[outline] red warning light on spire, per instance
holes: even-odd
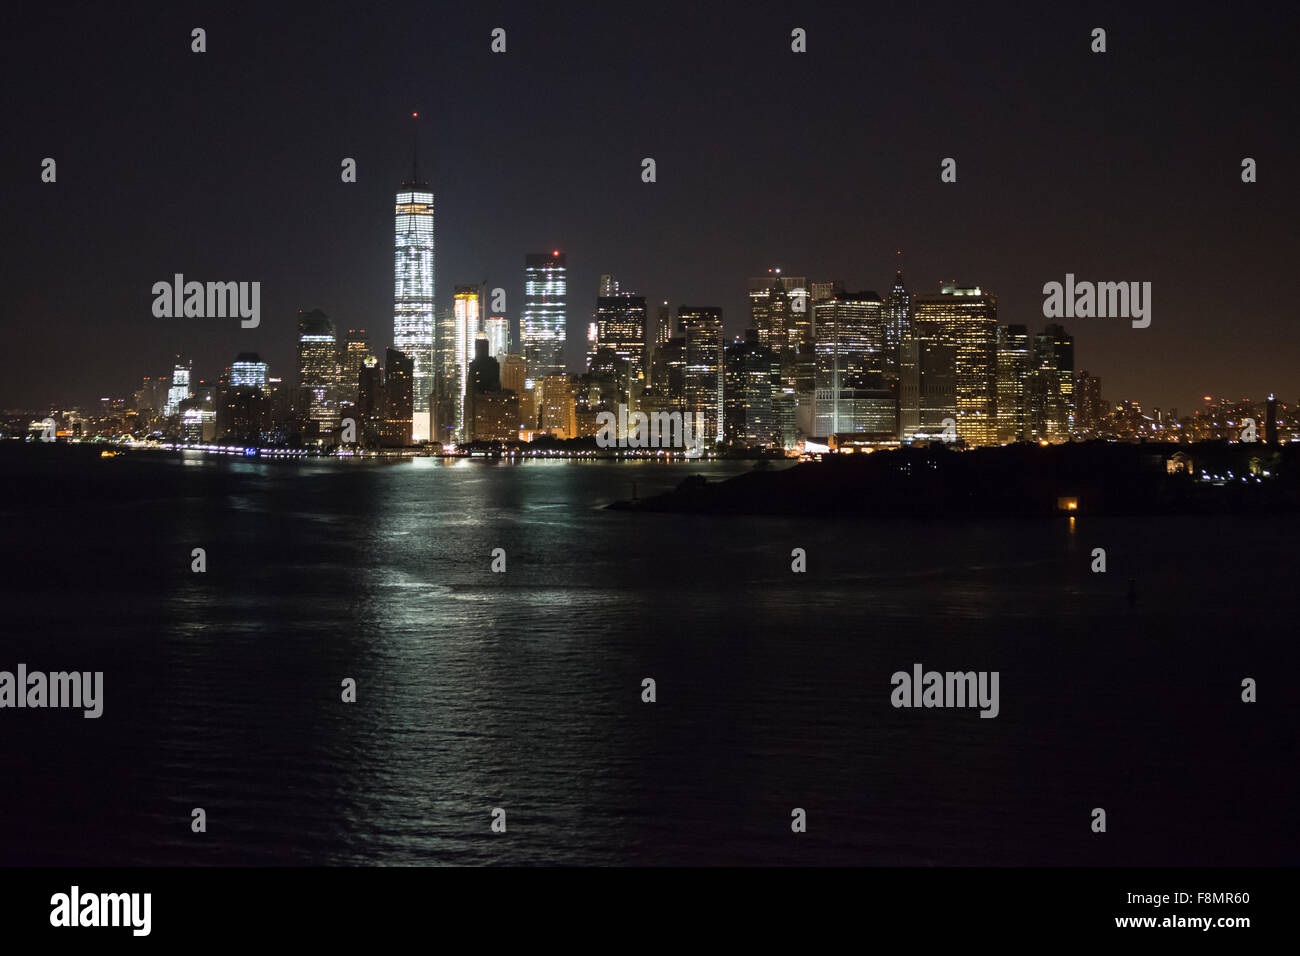
[[[556,250],[554,251],[553,252],[553,256],[558,257],[560,251]]]
[[[412,115],[411,113],[412,118],[418,118],[419,115],[418,112],[412,112]]]

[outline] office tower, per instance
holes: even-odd
[[[1277,409],[1277,401],[1273,393],[1269,393],[1265,407],[1265,443],[1270,446],[1278,445],[1279,431],[1279,425]]]
[[[789,305],[786,327],[788,348],[796,355],[802,354],[811,358],[814,338],[813,327],[813,304],[806,279],[799,277],[781,277],[788,299]]]
[[[756,330],[759,344],[770,348],[781,360],[783,388],[792,390],[799,395],[800,404],[811,410],[815,361],[813,341],[814,306],[806,278],[782,275],[779,269],[770,269],[767,276],[749,279],[749,290],[751,327]],[[818,283],[818,294],[826,295],[826,283]]]
[[[359,377],[364,360],[371,354],[366,329],[349,329],[343,336],[339,358],[340,374],[338,401],[341,405],[354,406],[358,401]]]
[[[970,445],[993,445],[997,440],[996,397],[997,310],[995,296],[975,287],[961,287],[945,284],[938,295],[919,294],[912,297],[913,326],[915,337],[955,347],[956,399],[956,428],[958,437]]]
[[[811,299],[810,290],[806,277],[783,275],[779,268],[768,269],[765,276],[751,278],[748,283],[748,287],[751,304],[751,325],[758,330],[758,324],[754,321],[754,308],[760,308],[768,300],[770,291],[775,286],[780,288],[785,294],[788,300],[800,295]],[[824,292],[824,283],[817,283],[822,287]],[[762,336],[760,332],[760,344],[766,344],[761,341]]]
[[[617,295],[619,292],[619,283],[612,275],[606,274],[601,274],[598,290],[598,298]]]
[[[474,358],[469,362],[464,406],[465,420],[463,441],[486,440],[490,436],[480,435],[479,421],[483,417],[483,408],[497,409],[497,404],[485,396],[501,394],[500,363],[490,355],[490,346],[485,333],[479,333],[474,342]],[[495,422],[495,415],[487,416]],[[491,438],[500,438],[494,433]]]
[[[238,354],[231,366],[229,387],[236,388],[249,386],[265,390],[267,384],[268,364],[260,359],[257,352],[243,352]]]
[[[300,414],[307,429],[317,432],[328,432],[339,424],[339,413],[337,402],[339,376],[334,325],[320,309],[305,313],[300,309],[298,328],[298,375],[303,404]]]
[[[141,416],[151,417],[158,414],[166,404],[166,392],[163,388],[163,397],[160,402],[157,397],[159,390],[157,382],[162,380],[147,376],[142,379],[141,387],[134,392],[134,409]]]
[[[798,444],[800,432],[798,424],[799,406],[798,397],[792,390],[784,389],[773,396],[773,413],[778,433],[780,447],[787,451],[795,449]]]
[[[384,390],[387,407],[384,424],[384,444],[389,447],[408,447],[413,442],[412,421],[414,410],[414,362],[401,351],[390,347],[386,351],[384,374]]]
[[[269,428],[270,423],[268,399],[263,387],[253,384],[233,384],[233,376],[218,388],[216,402],[216,436],[222,440],[238,442],[248,447],[255,447],[261,445],[263,435]]]
[[[656,357],[659,349],[671,336],[671,312],[667,302],[656,306],[653,327],[650,323],[650,316],[647,314],[645,372],[645,389],[656,388],[661,393],[654,375],[657,366]]]
[[[862,432],[891,436],[897,434],[897,390],[892,380],[885,377],[883,302],[875,292],[841,292],[815,306],[814,434],[820,437],[839,433]]]
[[[177,356],[172,375],[170,385],[162,412],[166,418],[178,414],[180,408],[180,404],[191,397],[190,384],[192,361]]]
[[[806,277],[782,275],[780,268],[769,269],[766,276],[749,279],[750,324],[757,332],[759,344],[767,346],[780,356],[788,342],[801,340],[811,341],[812,304]]]
[[[490,355],[490,347],[485,333],[479,333],[474,342],[474,357],[470,362],[468,367],[467,390],[469,394],[479,393],[487,391],[496,391],[501,390],[500,363]]]
[[[355,410],[360,444],[368,448],[380,447],[385,433],[388,409],[382,368],[374,355],[365,357],[358,375],[358,397]]]
[[[137,411],[143,414],[147,413],[152,416],[162,415],[168,403],[169,391],[172,380],[171,376],[162,375],[155,377],[143,377],[141,389],[135,395]]]
[[[592,369],[596,354],[600,346],[599,339],[599,324],[596,320],[588,324],[586,340],[585,367],[589,372]]]
[[[509,353],[510,347],[509,320],[503,316],[490,316],[485,319],[484,328],[489,344],[489,354],[500,362]]]
[[[764,280],[750,279],[750,293],[751,327],[755,329],[758,343],[770,349],[781,359],[789,340],[788,327],[790,323],[791,301],[778,276],[770,276],[763,287],[756,288],[756,284]]]
[[[431,439],[434,426],[435,360],[434,195],[427,182],[421,181],[413,161],[412,178],[403,183],[396,195],[395,218],[395,268],[394,345],[412,364],[413,411],[412,416],[412,439],[417,442]]]
[[[656,307],[656,324],[654,340],[656,345],[660,345],[669,341],[673,336],[674,331],[672,327],[670,303],[665,302]]]
[[[996,414],[998,425],[998,442],[1011,443],[1029,439],[1031,435],[1029,423],[1030,384],[1033,350],[1027,326],[1013,324],[999,327],[997,353],[997,399]]]
[[[894,285],[885,300],[884,309],[884,335],[885,371],[887,375],[896,375],[898,371],[899,352],[902,342],[911,335],[911,298],[905,286],[902,271],[897,270]]]
[[[756,330],[748,329],[744,339],[738,339],[727,345],[724,358],[724,436],[726,441],[749,447],[769,447],[781,444],[781,431],[773,401],[780,392],[780,364],[772,350],[758,344]]]
[[[506,390],[498,390],[476,394],[473,400],[473,428],[472,441],[493,441],[514,442],[519,440],[519,406],[517,394]]]
[[[708,444],[724,441],[724,389],[722,309],[712,307],[696,307],[683,305],[678,309],[678,320],[684,334],[685,357],[683,390],[684,394],[684,410],[690,414],[702,414],[704,423],[701,439]]]
[[[460,391],[460,366],[457,360],[457,331],[456,314],[453,306],[439,310],[435,326],[434,365],[434,383],[431,398],[432,439],[445,444],[454,442],[458,421],[458,395]]]
[[[500,373],[502,389],[514,393],[518,402],[515,426],[516,437],[521,425],[531,431],[537,427],[537,411],[535,390],[527,387],[527,366],[522,356],[515,354],[507,354],[502,361]]]
[[[471,286],[457,286],[454,291],[454,347],[450,362],[455,369],[454,380],[455,438],[459,441],[467,440],[472,416],[467,416],[465,404],[468,387],[469,367],[476,355],[475,344],[480,333],[480,309],[481,303],[479,289]]]
[[[1049,324],[1043,332],[1035,336],[1029,394],[1029,423],[1031,438],[1056,442],[1069,441],[1074,425],[1074,379],[1073,338],[1059,324]]]
[[[272,377],[268,375],[266,389],[268,400],[269,429],[274,432],[279,444],[287,440],[289,432],[293,431],[296,425],[294,415],[294,389],[285,383],[282,377]]]
[[[657,347],[652,360],[653,368],[651,377],[653,382],[654,390],[669,407],[681,408],[685,399],[685,336],[671,336]]]
[[[537,382],[549,376],[566,374],[564,351],[566,339],[566,256],[557,250],[550,254],[531,254],[526,256],[525,271],[524,305],[521,317],[521,341],[530,381]]]
[[[541,380],[541,404],[540,429],[559,438],[575,437],[576,431],[575,402],[571,383],[568,374],[552,374]]]
[[[1103,428],[1106,410],[1102,396],[1100,378],[1089,374],[1087,370],[1078,370],[1075,374],[1074,394],[1076,405],[1075,425],[1078,432],[1085,437],[1091,437]]]
[[[503,389],[520,393],[525,389],[526,375],[526,364],[521,356],[512,354],[506,354],[500,358],[501,366],[500,371],[501,385]]]
[[[622,293],[597,299],[597,326],[599,347],[611,349],[627,366],[627,382],[621,386],[630,393],[633,384],[643,379],[646,371],[645,353],[646,341],[646,297]]]
[[[191,441],[213,441],[217,434],[217,412],[219,407],[216,384],[201,381],[191,387],[191,396],[180,403],[178,410],[180,418],[180,431],[184,438]]]
[[[916,337],[904,340],[900,348],[899,379],[900,437],[905,443],[917,440],[945,440],[949,422],[955,431],[957,408],[956,346]]]
[[[822,282],[812,282],[810,286],[811,290],[810,296],[812,305],[829,300],[842,290],[839,282],[831,280]]]

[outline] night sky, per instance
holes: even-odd
[[[1076,339],[1076,365],[1102,377],[1105,396],[1191,411],[1203,395],[1300,400],[1294,278],[1299,260],[1295,41],[1282,4],[1176,5],[1134,11],[1126,4],[1008,5],[978,12],[966,4],[422,4],[316,4],[303,14],[211,4],[28,4],[4,21],[3,349],[0,407],[23,408],[131,395],[142,375],[167,375],[175,352],[194,355],[197,374],[210,380],[241,351],[257,351],[290,380],[297,309],[321,308],[342,328],[367,327],[377,348],[392,342],[393,192],[410,168],[411,111],[420,110],[422,167],[435,189],[438,308],[458,283],[505,287],[518,320],[525,253],[562,249],[569,255],[569,365],[576,371],[601,272],[657,302],[721,305],[730,334],[747,324],[746,280],[770,267],[886,294],[899,251],[911,291],[936,291],[942,279],[980,285],[999,295],[999,320],[1041,329],[1044,281],[1152,281],[1153,324],[1138,330],[1122,319],[1065,320]],[[154,319],[151,285],[178,272],[198,281],[262,281],[262,326],[244,331],[236,319]],[[1108,53],[1090,53],[1090,30],[1107,28]],[[958,183],[939,182],[941,158],[957,159]],[[792,28],[807,29],[809,53],[790,53]],[[490,31],[507,29],[508,53],[490,53]],[[358,183],[340,182],[342,158],[358,160]],[[57,184],[39,181],[43,157],[57,159]],[[641,183],[641,158],[657,160],[658,183]],[[189,52],[193,27],[207,29],[207,53]],[[1259,182],[1242,184],[1240,162],[1257,159]]]

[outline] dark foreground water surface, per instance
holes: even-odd
[[[1300,862],[1297,810],[1298,589],[1292,557],[1300,516],[848,521],[637,515],[601,510],[610,500],[667,489],[692,472],[720,477],[746,469],[742,462],[694,467],[603,463],[273,463],[141,453],[101,461],[76,449],[22,446],[0,455],[5,562],[0,670],[104,670],[104,716],[88,721],[77,711],[0,709],[0,864],[1291,864]],[[890,675],[917,662],[938,670],[999,670],[1000,716],[981,720],[976,710],[892,708]],[[1259,703],[1241,702],[1242,678],[1258,680]],[[1089,572],[1094,547],[1106,548],[1108,573]],[[790,572],[794,547],[807,549],[808,573]],[[1107,810],[1107,833],[1090,832],[1092,808]],[[641,703],[642,678],[657,680],[658,702]],[[207,810],[207,833],[191,833],[192,808]],[[194,547],[207,549],[207,573],[190,572]],[[490,832],[494,807],[507,810],[507,833]],[[807,833],[790,832],[794,807],[807,810]],[[357,680],[358,702],[341,702],[343,678]],[[506,549],[507,572],[491,573],[492,549]]]

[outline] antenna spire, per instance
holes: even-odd
[[[412,123],[412,186],[417,185],[419,181],[418,176],[418,124],[415,122]],[[419,115],[418,111],[411,114],[412,120],[417,122]]]

